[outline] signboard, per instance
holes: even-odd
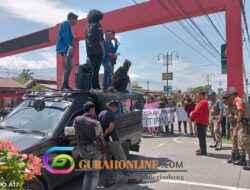
[[[167,91],[172,91],[172,86],[169,86],[165,85],[164,88],[165,93]]]
[[[226,51],[226,44],[223,44],[221,47],[221,64],[222,74],[227,74],[227,66]]]
[[[178,120],[179,121],[188,121],[188,117],[187,112],[186,112],[184,107],[178,107],[176,108],[176,112]]]
[[[212,89],[212,86],[210,85],[205,85],[205,89],[210,90]]]
[[[174,108],[165,108],[163,109],[144,109],[142,112],[143,115],[142,120],[143,127],[158,127],[166,125],[169,125],[174,123],[174,113],[176,109]]]
[[[223,92],[224,89],[222,88],[218,88],[218,92]]]
[[[162,80],[173,80],[173,73],[162,73]]]
[[[169,86],[165,85],[164,88],[164,95],[166,96],[171,95],[172,91],[172,86]]]

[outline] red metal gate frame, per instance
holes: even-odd
[[[243,96],[244,89],[243,74],[243,58],[242,35],[241,8],[240,0],[199,0],[207,14],[222,12],[225,11],[226,23],[227,63],[227,73],[228,87],[235,87],[241,96]],[[170,3],[175,3],[175,0],[151,0],[146,2],[112,11],[105,14],[104,20],[102,22],[104,29],[111,28],[117,32],[124,32],[136,29],[143,28],[163,23],[166,23],[184,19],[183,15],[181,14],[172,7]],[[52,46],[56,44],[56,42],[59,25],[55,25],[57,26],[49,28],[49,41],[40,44],[2,53],[0,54],[0,58],[3,57],[34,50]],[[75,38],[76,52],[74,60],[74,64],[79,64],[79,41],[85,39],[84,32],[87,26],[87,20],[82,18],[73,29],[73,31]],[[183,5],[189,17],[190,18],[204,15],[204,11],[197,6],[197,0],[179,0]],[[64,64],[61,56],[57,55],[57,74],[58,88],[61,84]],[[70,86],[74,88],[74,72],[71,73],[70,80]],[[161,4],[167,6],[173,15],[168,13]]]

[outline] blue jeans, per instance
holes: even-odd
[[[65,56],[67,55],[64,56],[65,60],[64,74],[63,76],[62,89],[64,88],[68,88],[69,86],[69,78],[72,68],[73,56]]]
[[[103,85],[104,89],[107,89],[112,86],[112,82],[113,68],[112,64],[109,62],[105,62],[107,63],[102,63],[102,64],[104,68],[104,72]]]

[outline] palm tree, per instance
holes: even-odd
[[[18,76],[16,80],[18,82],[22,84],[26,83],[28,80],[34,79],[33,75],[34,75],[33,71],[32,73],[30,69],[23,69],[22,71]]]

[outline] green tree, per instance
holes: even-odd
[[[46,89],[42,86],[38,84],[34,86],[32,86],[32,90],[37,91],[41,91]]]
[[[18,82],[22,84],[26,83],[28,80],[35,79],[33,77],[34,73],[30,71],[32,70],[28,69],[23,69],[22,71],[18,76],[16,80]]]
[[[200,92],[205,91],[203,92],[207,92],[210,90],[208,89],[203,86],[198,86],[200,87],[189,88],[188,91],[190,94],[194,95]]]

